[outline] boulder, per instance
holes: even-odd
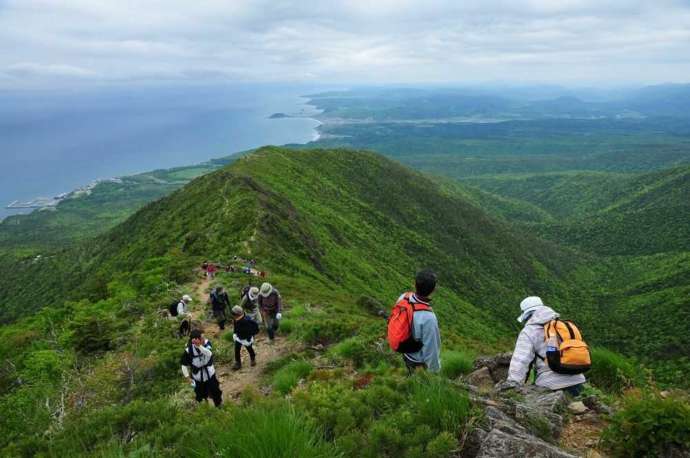
[[[581,415],[589,411],[590,409],[581,401],[576,401],[569,404],[568,405],[568,411],[576,415]]]
[[[528,457],[541,458],[576,458],[576,456],[566,452],[534,436],[528,435],[514,435],[495,429],[488,433],[482,443],[476,458]]]
[[[557,440],[563,427],[564,420],[562,414],[565,410],[567,397],[563,391],[552,391],[531,385],[523,388],[523,392],[526,392],[522,398],[514,401],[515,409],[515,419],[522,424],[534,431],[538,431],[541,436],[550,436],[553,440]]]
[[[467,376],[467,382],[472,386],[477,387],[479,392],[483,392],[487,393],[493,389],[494,383],[493,379],[488,368],[486,367],[482,367],[474,371]]]
[[[477,358],[474,363],[474,369],[480,369],[485,366],[489,371],[493,380],[494,384],[506,380],[510,363],[512,357],[512,353],[506,352],[494,356]]]

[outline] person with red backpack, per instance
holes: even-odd
[[[418,369],[425,369],[434,372],[439,372],[441,367],[440,358],[440,333],[437,319],[430,304],[431,296],[436,288],[437,280],[436,274],[430,270],[424,270],[417,273],[415,279],[415,292],[406,292],[399,297],[391,313],[388,323],[388,339],[391,349],[402,354],[404,362],[410,375]]]
[[[508,378],[498,389],[505,389],[520,386],[526,383],[533,367],[536,373],[535,385],[553,390],[562,390],[576,397],[580,393],[586,380],[584,374],[591,366],[589,348],[583,340],[579,330],[573,322],[560,319],[559,314],[543,303],[542,299],[536,296],[529,296],[520,303],[521,313],[517,321],[525,324],[518,337],[510,364]]]

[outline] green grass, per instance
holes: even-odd
[[[445,376],[451,379],[454,379],[461,375],[467,374],[473,371],[473,367],[475,355],[466,351],[456,351],[449,350],[441,352],[441,362],[442,364],[441,373]]]
[[[613,393],[621,393],[624,389],[639,386],[644,382],[645,374],[640,366],[630,360],[619,354],[601,347],[593,347],[591,350],[592,366],[587,375],[588,380],[600,389]]]
[[[271,458],[291,458],[295,457],[314,458],[328,458],[341,456],[332,445],[324,442],[318,429],[310,422],[287,404],[279,404],[271,406],[254,405],[252,409],[243,408],[234,409],[232,416],[216,427],[212,434],[213,448],[196,451],[193,456],[203,457],[212,455],[224,457]]]
[[[309,375],[313,369],[309,362],[302,360],[296,360],[298,361],[293,361],[282,367],[273,375],[272,380],[273,387],[281,394],[288,394],[298,383]]]

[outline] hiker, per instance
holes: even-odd
[[[247,286],[242,291],[240,304],[239,305],[247,316],[258,324],[262,324],[262,319],[258,304],[259,288],[252,286]]]
[[[267,330],[270,342],[273,342],[275,336],[275,332],[279,326],[279,321],[282,317],[281,311],[282,309],[282,299],[279,292],[269,283],[265,282],[261,286],[259,293],[258,302],[260,311]]]
[[[574,337],[579,337],[578,341],[585,347],[588,359],[589,352],[581,338],[579,331],[572,323],[558,320],[559,314],[549,307],[544,305],[542,299],[536,296],[531,296],[524,299],[520,304],[521,314],[518,318],[518,322],[525,324],[518,337],[510,364],[507,381],[502,383],[498,388],[503,389],[520,386],[526,383],[533,365],[536,372],[535,385],[553,390],[563,390],[574,396],[579,395],[586,380],[582,373],[558,373],[551,368],[552,364],[547,359],[547,343],[545,337],[545,325],[549,324],[550,330],[557,320],[565,329],[565,334],[569,333]],[[553,348],[555,354],[560,353],[558,348]]]
[[[415,292],[406,292],[399,297],[391,313],[388,323],[388,340],[392,349],[403,354],[403,360],[408,370],[408,374],[412,375],[417,369],[424,369],[434,372],[440,372],[440,335],[437,318],[430,304],[431,296],[436,288],[437,280],[436,274],[430,270],[422,270],[415,275]]]
[[[213,365],[213,359],[212,346],[209,340],[204,338],[200,330],[196,329],[190,332],[190,339],[181,358],[182,373],[187,378],[191,378],[191,384],[194,388],[196,399],[199,402],[210,397],[216,407],[220,407],[222,400],[222,392],[218,381],[215,374],[215,369]]]
[[[259,327],[257,323],[246,316],[241,306],[233,306],[232,311],[234,330],[233,337],[235,348],[235,363],[231,370],[236,371],[241,369],[241,348],[245,347],[249,353],[250,359],[250,364],[252,367],[256,365],[256,356],[253,347],[254,337],[259,331]]]
[[[217,270],[216,266],[212,263],[209,263],[206,269],[207,277],[210,281],[211,280],[215,277],[215,274]]]
[[[191,327],[191,315],[188,310],[188,305],[192,302],[192,298],[188,295],[184,294],[180,300],[172,303],[171,304],[168,311],[171,319],[177,319],[182,320],[178,330],[178,338],[189,334]]]
[[[219,286],[211,291],[209,299],[211,303],[213,315],[217,322],[220,329],[222,330],[225,328],[225,324],[227,320],[226,310],[230,307],[230,303],[228,295],[224,288]]]

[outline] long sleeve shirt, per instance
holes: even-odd
[[[440,356],[441,341],[437,318],[435,314],[431,311],[420,310],[414,313],[413,320],[413,337],[422,343],[422,347],[420,351],[413,353],[407,353],[403,356],[414,363],[424,363],[427,369],[432,372],[439,372],[441,367]]]
[[[258,299],[259,306],[262,311],[272,314],[276,314],[281,312],[282,306],[282,299],[279,292],[274,288],[270,295],[264,297],[260,295]]]
[[[191,368],[191,375],[194,381],[199,382],[206,382],[212,378],[215,374],[215,369],[212,362],[212,358],[213,354],[211,349],[212,347],[210,341],[206,340],[202,346],[196,346],[191,344],[186,347],[181,359],[182,371],[185,376],[189,377],[189,371]]]
[[[510,364],[508,376],[508,381],[521,385],[526,383],[532,364],[537,374],[535,385],[556,390],[583,383],[587,380],[583,374],[570,375],[553,372],[544,360],[546,356],[546,343],[544,337],[544,324],[560,316],[547,306],[542,306],[535,311],[518,336]]]

